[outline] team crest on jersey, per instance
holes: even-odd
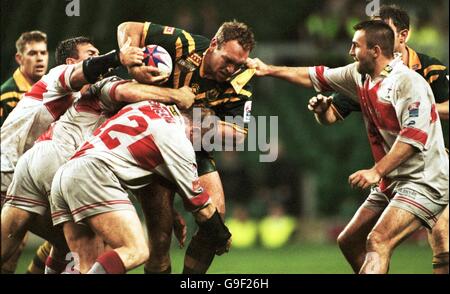
[[[192,63],[197,67],[200,66],[201,62],[202,62],[202,58],[199,54],[195,53],[190,54],[187,58],[187,62],[188,61]]]
[[[173,34],[175,30],[175,28],[173,27],[166,26],[163,31],[163,34],[169,35],[173,35]]]
[[[418,117],[419,115],[419,110],[420,102],[414,102],[408,106],[409,117]]]

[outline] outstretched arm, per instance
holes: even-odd
[[[115,50],[103,55],[89,58],[75,65],[75,68],[70,77],[70,83],[73,90],[80,90],[85,85],[89,83],[92,84],[96,82],[101,76],[109,72],[109,70],[121,65],[128,66],[141,65],[143,58],[143,53],[138,47],[130,46],[131,39],[128,39],[127,41],[119,51]]]
[[[131,103],[146,100],[151,100],[164,103],[175,104],[181,109],[187,109],[194,103],[195,96],[190,87],[185,86],[181,88],[177,89],[166,88],[143,84],[136,82],[132,82],[128,83],[125,83],[118,85],[115,91],[115,99],[118,101]]]
[[[270,76],[282,79],[298,85],[304,87],[309,88],[313,87],[313,85],[309,75],[309,71],[308,67],[290,67],[282,66],[268,65],[263,62],[258,58],[253,58],[255,59],[248,58],[247,62],[247,66],[256,70],[255,74],[258,76]]]

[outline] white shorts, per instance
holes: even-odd
[[[53,224],[56,225],[69,221],[76,222],[81,222],[86,218],[103,213],[120,210],[135,210],[129,198],[127,193],[121,185],[115,174],[108,168],[106,164],[97,159],[86,156],[84,157],[76,158],[69,161],[58,170],[53,180],[51,191],[50,202]]]
[[[11,184],[8,189],[6,195],[6,201],[5,205],[13,206],[27,211],[41,215],[45,214],[49,207],[48,198],[50,194],[50,190],[53,177],[57,170],[62,165],[73,155],[74,151],[72,148],[65,148],[52,141],[43,141],[37,143],[20,157],[13,176]]]
[[[448,199],[446,204],[438,203],[432,200],[435,198],[429,195],[424,195],[416,191],[414,184],[410,185],[406,184],[398,184],[394,190],[393,197],[381,191],[378,186],[374,187],[362,206],[373,211],[381,213],[388,206],[396,207],[407,211],[419,218],[427,228],[432,229],[436,223],[438,218],[448,204]]]

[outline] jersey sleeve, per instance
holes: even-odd
[[[116,89],[119,85],[130,82],[130,80],[124,80],[117,76],[113,76],[108,78],[103,79],[90,87],[90,89],[95,97],[98,97],[102,111],[107,114],[112,114],[116,112],[123,107],[127,103],[118,102],[116,98]]]
[[[424,72],[424,77],[430,85],[432,89],[435,99],[437,103],[441,103],[447,101],[449,98],[449,86],[448,71],[447,67],[435,58],[431,58],[432,64],[424,69],[423,74]]]
[[[72,104],[74,99],[74,93],[79,93],[78,91],[74,91],[71,85],[70,80],[72,74],[75,69],[76,65],[61,65],[53,69],[39,81],[33,85],[30,91],[24,95],[42,99],[43,103],[56,121]]]
[[[357,101],[358,100],[357,95],[358,79],[360,76],[357,71],[356,64],[357,63],[353,63],[346,66],[337,68],[330,68],[323,66],[317,66],[309,68],[309,75],[314,87],[317,92],[335,91],[345,95]]]
[[[349,97],[342,94],[336,92],[331,95],[333,98],[332,102],[332,106],[334,106],[334,111],[337,112],[339,119],[343,119],[350,115],[353,112],[361,112],[361,108],[359,103]]]
[[[179,192],[182,197],[186,210],[193,211],[200,209],[211,202],[209,195],[201,186],[198,178],[197,165],[195,159],[195,154],[191,143],[187,139],[183,141],[179,140],[170,140],[172,143],[165,144],[163,148],[159,147],[165,163],[172,180],[177,186],[179,188]]]
[[[431,123],[437,120],[437,114],[435,108],[433,108],[429,97],[431,94],[431,89],[421,77],[418,74],[416,77],[412,77],[405,79],[400,83],[398,85],[396,93],[393,100],[394,107],[400,124],[400,131],[397,139],[400,141],[411,145],[422,151],[426,146],[431,128]]]

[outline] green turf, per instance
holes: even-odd
[[[351,270],[340,253],[336,245],[312,244],[303,244],[301,245],[292,245],[281,249],[271,250],[256,248],[243,250],[233,249],[230,253],[216,258],[208,273],[233,274],[274,274],[278,273],[293,274],[341,274],[351,273]],[[431,272],[431,251],[428,246],[424,245],[403,244],[398,248],[394,254],[391,265],[390,273],[430,274]],[[173,248],[171,252],[173,273],[180,273],[182,270],[182,263],[184,250]],[[28,262],[32,259],[33,254],[33,248],[28,248],[23,254],[18,266],[17,273],[25,273]],[[130,273],[143,273],[143,268],[141,266]]]

